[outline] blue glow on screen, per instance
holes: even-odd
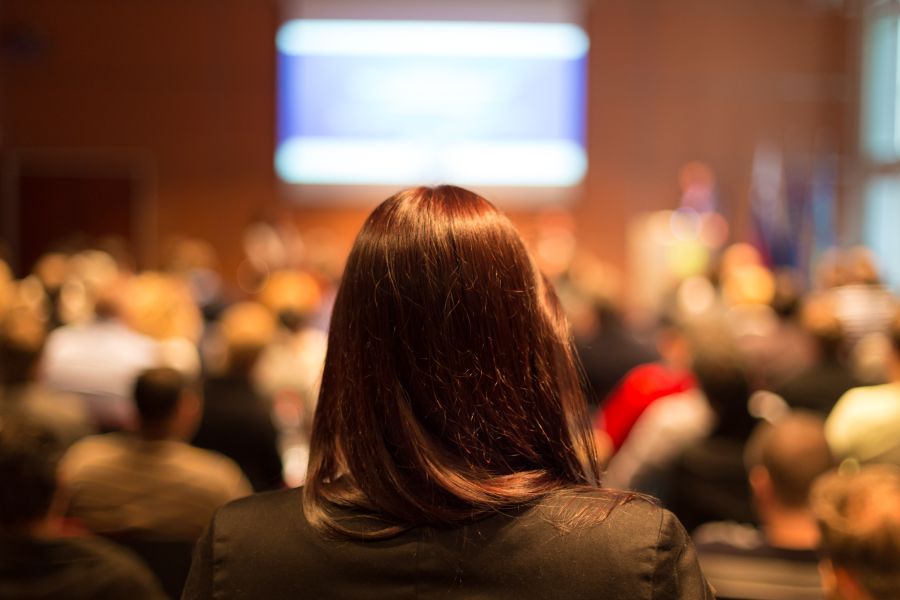
[[[280,179],[293,184],[411,184],[450,181],[454,183],[519,186],[568,186],[578,184],[585,174],[584,127],[587,38],[582,30],[571,24],[500,23],[431,21],[361,21],[297,20],[284,23],[277,37],[279,81],[276,168]]]

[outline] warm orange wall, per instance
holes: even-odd
[[[274,136],[274,34],[278,18],[275,2],[259,0],[6,0],[1,7],[4,30],[32,32],[47,48],[33,59],[11,59],[8,50],[3,54],[2,144],[5,155],[18,148],[84,148],[137,151],[152,164],[151,200],[156,212],[155,240],[177,231],[206,237],[219,248],[227,271],[232,274],[240,258],[239,233],[251,215],[280,201],[271,165]],[[735,218],[739,233],[744,226],[752,153],[758,140],[769,139],[801,154],[826,146],[846,150],[853,121],[853,70],[849,49],[854,23],[840,10],[815,8],[818,3],[792,0],[598,0],[587,4],[587,27],[591,36],[589,142],[590,166],[583,197],[574,207],[583,243],[617,265],[626,266],[625,226],[634,212],[674,206],[678,195],[676,171],[686,160],[706,159],[718,173],[725,210]],[[326,225],[335,228],[347,244],[364,217],[364,210],[296,210],[299,228]]]

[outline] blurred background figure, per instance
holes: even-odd
[[[747,482],[743,459],[744,446],[756,424],[756,419],[749,413],[750,387],[744,364],[740,355],[729,349],[726,338],[721,338],[717,332],[712,337],[698,343],[706,350],[697,356],[693,366],[699,387],[712,413],[711,425],[707,434],[693,439],[686,445],[663,474],[662,479],[670,484],[663,498],[668,508],[674,512],[690,532],[705,522],[728,520],[747,523],[756,523],[756,516],[752,509],[750,489]]]
[[[889,377],[886,365],[888,350],[887,339],[891,322],[898,308],[897,300],[893,293],[882,284],[874,254],[868,248],[856,246],[838,254],[838,259],[842,263],[836,276],[835,284],[823,292],[832,303],[837,317],[846,332],[847,345],[858,377],[868,383],[877,383]]]
[[[555,284],[571,325],[577,350],[582,362],[589,392],[587,397],[592,413],[604,401],[629,371],[638,366],[656,361],[659,357],[652,343],[648,343],[643,332],[633,327],[621,304],[621,276],[614,267],[587,253],[583,252],[575,256],[569,268]]]
[[[218,454],[189,446],[185,441],[195,431],[201,412],[201,400],[185,375],[169,368],[157,368],[142,372],[136,380],[133,393],[139,416],[138,433],[112,433],[85,438],[70,448],[61,465],[62,475],[70,493],[68,513],[92,531],[109,536],[191,541],[198,537],[216,508],[228,501],[251,493],[249,485],[239,468],[229,459]]]
[[[197,346],[203,331],[202,315],[193,297],[187,282],[172,275],[153,271],[147,271],[130,278],[125,288],[124,310],[127,322],[138,332],[154,340],[157,345],[157,357],[155,366],[168,366],[195,378],[200,375],[201,365]]]
[[[836,472],[827,475],[817,482],[812,492],[812,506],[821,529],[822,580],[829,597],[835,600],[886,600],[900,597],[900,470],[892,465],[870,465],[853,474]]]
[[[70,312],[81,312],[80,319],[73,315],[72,322],[50,332],[45,346],[41,378],[50,387],[56,390],[78,394],[84,398],[96,426],[103,430],[116,430],[133,428],[135,415],[131,392],[135,378],[140,371],[157,365],[160,357],[160,346],[157,341],[134,330],[127,322],[126,304],[127,300],[126,281],[113,274],[104,280],[96,289],[89,289],[78,279],[70,281],[70,302],[66,304],[67,292],[62,292],[61,301],[63,307],[68,306]]]
[[[230,459],[220,454],[190,446],[186,443],[196,428],[201,414],[201,398],[188,376],[170,368],[156,368],[140,372],[133,389],[133,396],[139,417],[137,433],[115,432],[83,439],[69,449],[60,465],[61,477],[69,495],[65,514],[89,530],[128,546],[145,559],[172,596],[179,597],[189,567],[192,547],[217,508],[230,501],[250,494],[253,490],[239,467]]]
[[[829,414],[837,401],[846,391],[861,384],[849,365],[844,328],[828,300],[819,296],[812,296],[804,304],[801,310],[801,324],[811,337],[814,344],[814,363],[773,389],[790,407],[814,411],[824,416]]]
[[[886,462],[900,466],[900,317],[895,317],[890,329],[890,345],[885,366],[888,382],[882,384],[852,388],[840,398],[829,415],[826,424],[826,433],[830,445],[839,459],[850,459],[861,463]]]
[[[276,333],[262,352],[254,375],[260,390],[272,399],[275,419],[279,432],[281,453],[284,458],[284,478],[290,484],[297,485],[303,481],[305,475],[313,413],[316,405],[327,346],[327,333],[316,324],[323,305],[323,286],[312,274],[298,270],[287,270],[273,273],[257,298],[277,319]]]
[[[259,389],[255,377],[258,362],[268,344],[272,341],[276,331],[276,320],[269,310],[259,303],[246,301],[235,304],[224,311],[217,325],[218,350],[217,363],[211,364],[203,382],[204,404],[200,424],[192,443],[196,446],[220,452],[234,460],[244,472],[256,491],[276,489],[283,486],[283,471],[278,432],[273,421],[273,399]]]
[[[609,447],[613,456],[621,448],[635,424],[647,408],[660,398],[690,390],[697,384],[690,370],[692,355],[691,343],[683,330],[683,325],[669,318],[664,318],[659,325],[656,344],[661,360],[640,365],[629,371],[599,408],[594,421],[594,430],[602,447]]]
[[[671,379],[655,376],[658,371],[645,371],[649,376],[647,380],[639,383],[635,388],[640,392],[645,391],[662,392],[637,415],[628,435],[609,463],[605,478],[606,485],[617,488],[632,489],[666,499],[669,489],[668,473],[673,462],[684,449],[710,432],[714,424],[715,416],[704,393],[697,383],[697,366],[703,364],[703,359],[692,350],[687,370],[678,372],[680,385],[674,388],[653,390],[653,384],[666,383]],[[677,340],[670,340],[683,352],[687,352],[687,335],[681,331],[664,335],[678,335]]]
[[[704,572],[716,589],[718,598],[748,600],[770,600],[780,598],[795,600],[821,600],[823,596],[818,570],[818,553],[819,531],[809,503],[809,492],[816,478],[833,468],[834,460],[824,436],[823,419],[814,413],[796,412],[773,424],[760,423],[746,444],[745,460],[754,506],[760,524],[758,528],[732,521],[714,522],[702,525],[693,534]]]
[[[227,302],[225,285],[219,271],[219,259],[215,248],[208,241],[184,236],[178,236],[169,240],[167,256],[165,260],[165,271],[180,279],[187,287],[191,297],[201,312],[205,322],[214,321]]]
[[[64,447],[94,431],[93,423],[80,396],[53,390],[39,380],[39,369],[46,339],[46,320],[24,306],[10,311],[0,320],[0,417],[7,415],[25,416],[49,429]]]
[[[0,495],[0,597],[22,599],[40,598],[48,600],[79,599],[108,599],[161,600],[167,598],[153,574],[136,556],[110,542],[91,536],[75,536],[65,530],[61,518],[64,502],[60,494],[56,467],[63,448],[57,441],[52,432],[25,418],[0,415],[0,480],[4,481]]]

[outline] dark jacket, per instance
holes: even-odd
[[[500,514],[466,526],[450,529],[416,528],[388,540],[372,542],[326,540],[310,528],[303,515],[301,494],[296,489],[253,496],[230,504],[219,511],[197,547],[183,599],[293,598],[330,599],[417,599],[434,598],[512,600],[532,598],[636,600],[641,599],[712,599],[714,594],[701,574],[690,538],[672,514],[645,500],[634,500],[613,510],[605,522],[565,532],[553,524],[552,500],[514,514]],[[608,500],[590,497],[575,499],[589,511],[593,502],[600,510]]]

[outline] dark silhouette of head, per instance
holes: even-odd
[[[0,532],[22,533],[41,521],[48,515],[57,487],[56,469],[63,446],[51,433],[34,422],[4,415],[0,420],[0,481],[4,482],[0,488]]]
[[[192,433],[198,422],[200,410],[199,401],[190,378],[175,369],[164,367],[147,369],[136,378],[133,395],[138,414],[140,431],[146,438],[184,438]]]
[[[359,536],[385,536],[415,525],[449,526],[534,501],[554,491],[580,485],[597,486],[598,469],[567,328],[550,284],[538,273],[522,241],[507,218],[482,197],[456,186],[407,189],[384,201],[367,219],[352,248],[334,307],[319,402],[314,422],[304,506],[310,523],[325,532]],[[352,507],[379,518],[381,525],[363,534],[341,524],[333,511],[337,507]]]
[[[751,392],[750,384],[743,364],[739,356],[732,350],[723,346],[725,342],[713,335],[706,336],[702,335],[694,342],[697,348],[693,361],[692,369],[703,392],[716,416],[715,435],[729,438],[745,440],[749,437],[756,423],[748,411],[748,402]]]

